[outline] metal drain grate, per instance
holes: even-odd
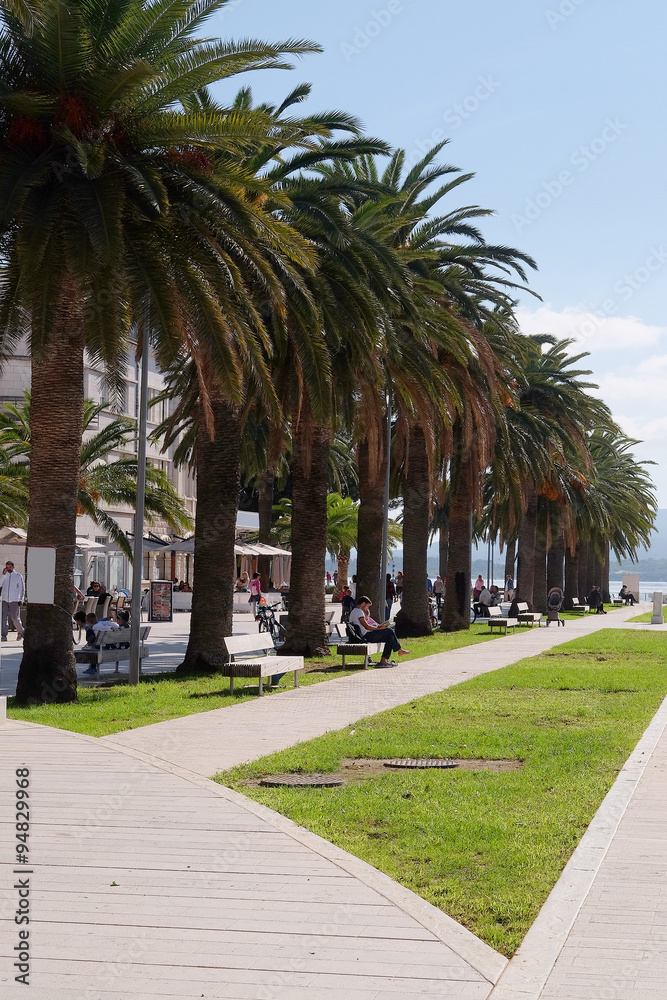
[[[312,775],[287,774],[287,775],[272,776],[262,779],[259,783],[260,786],[267,787],[305,787],[324,788],[340,786],[344,784],[343,779],[327,775],[310,774]]]
[[[427,759],[423,758],[417,759],[401,758],[384,761],[384,766],[391,768],[404,768],[423,769],[436,768],[441,769],[454,768],[458,766],[458,761],[451,759]]]

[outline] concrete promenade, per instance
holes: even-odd
[[[621,627],[642,608],[571,622],[563,629],[537,630],[403,664],[394,670],[373,671],[99,740],[15,721],[0,727],[0,799],[2,893],[0,897],[0,1000],[26,995],[13,979],[16,896],[12,858],[14,768],[28,766],[31,772],[31,993],[32,1000],[133,1000],[161,997],[218,997],[234,1000],[382,1000],[457,997],[472,1000],[653,1000],[664,997],[667,978],[667,808],[664,779],[667,766],[667,707],[663,707],[617,781],[516,957],[509,963],[445,915],[371,867],[263,807],[207,780],[216,770],[266,753],[606,627]]]

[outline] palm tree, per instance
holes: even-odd
[[[133,324],[149,324],[158,361],[169,361],[184,342],[196,356],[205,343],[234,400],[240,397],[236,344],[239,338],[263,337],[263,329],[245,291],[237,262],[253,259],[258,281],[271,282],[262,258],[253,249],[259,241],[277,252],[285,239],[284,228],[272,223],[260,201],[245,198],[249,183],[240,159],[272,138],[276,127],[268,115],[194,106],[191,95],[217,81],[252,68],[286,67],[285,55],[314,51],[316,46],[296,40],[273,46],[248,39],[237,45],[197,38],[195,32],[226,0],[185,0],[176,7],[153,0],[109,0],[102,17],[96,4],[31,0],[22,19],[6,4],[0,12],[3,40],[0,50],[0,250],[5,274],[0,293],[0,345],[5,353],[18,338],[29,333],[32,362],[32,439],[29,544],[56,547],[55,608],[29,609],[25,645],[17,691],[18,701],[75,700],[76,686],[71,630],[59,607],[68,606],[72,592],[80,445],[83,426],[83,348],[114,376],[129,345]],[[30,628],[38,612],[39,628]]]
[[[588,391],[596,387],[583,379],[590,371],[576,367],[587,354],[570,355],[571,341],[542,335],[533,337],[515,337],[509,342],[505,360],[513,385],[513,403],[504,412],[505,436],[499,440],[492,463],[490,525],[508,538],[516,537],[518,549],[516,590],[521,601],[534,605],[536,580],[540,602],[545,601],[547,584],[547,555],[553,531],[558,539],[573,541],[572,529],[563,518],[577,497],[582,481],[582,471],[590,465],[586,432],[596,425],[609,425],[610,415],[606,406]],[[552,560],[553,580],[558,576]]]
[[[91,433],[107,405],[86,398],[84,402],[83,432],[85,437],[80,446],[80,477],[77,508],[77,515],[86,514],[107,533],[110,538],[128,558],[132,559],[132,550],[124,531],[106,508],[122,506],[133,510],[136,506],[137,460],[131,457],[110,459],[111,453],[130,447],[136,438],[136,422],[126,417],[117,417],[95,433]],[[31,442],[30,417],[31,393],[25,392],[22,404],[7,404],[0,412],[0,451],[11,460],[11,471],[17,483],[22,483],[27,496],[30,476]],[[148,465],[146,472],[146,488],[145,507],[149,524],[164,522],[175,532],[182,533],[192,529],[193,523],[175,487],[163,470]]]

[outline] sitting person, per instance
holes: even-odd
[[[94,613],[86,615],[86,632],[87,644],[94,649],[99,649],[103,638],[106,632],[118,630],[119,626],[108,618],[98,619]]]
[[[628,590],[625,583],[619,591],[619,598],[623,600],[626,605],[629,604],[633,607],[636,602],[633,593]]]
[[[474,604],[475,616],[480,616],[489,617],[488,609],[492,603],[492,595],[490,590],[485,586],[480,593],[478,599]]]
[[[92,613],[86,616],[86,645],[82,648],[85,650],[99,650],[107,632],[118,630],[119,626],[114,622],[107,618],[98,620],[96,615]],[[97,667],[92,664],[89,668],[82,673],[86,674],[93,674],[97,672]]]
[[[192,589],[189,584],[185,581],[181,580],[180,583],[180,592],[187,593],[191,593]]]
[[[341,621],[343,624],[349,622],[351,613],[354,609],[355,603],[350,591],[349,587],[344,588],[341,596],[342,614]]]
[[[127,641],[117,642],[117,648],[129,648],[130,644],[129,640],[130,620],[130,616],[129,611],[122,610],[117,613],[118,632],[127,632]]]
[[[595,614],[608,614],[604,609],[601,591],[599,586],[593,586],[590,594],[587,599],[587,602],[591,609],[595,608]]]
[[[87,632],[86,625],[86,615],[84,611],[77,611],[73,616],[74,620],[78,626],[80,632],[83,631]]]
[[[491,599],[488,606],[493,607],[500,606],[501,602],[501,596],[497,585],[494,585],[489,588],[490,590]]]
[[[355,609],[350,613],[350,622],[359,630],[363,637],[370,636],[370,641],[385,643],[379,667],[386,667],[390,665],[389,657],[393,651],[403,655],[408,655],[411,651],[403,649],[393,629],[389,627],[389,622],[379,624],[371,618],[369,613],[372,603],[368,597],[362,596],[357,600]]]

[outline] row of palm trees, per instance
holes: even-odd
[[[488,211],[458,202],[459,190],[472,176],[440,162],[441,143],[408,169],[404,153],[363,134],[358,121],[341,111],[298,115],[310,88],[299,86],[280,104],[255,104],[247,87],[225,106],[212,98],[211,85],[247,70],[279,66],[318,47],[305,41],[223,43],[197,37],[200,26],[227,0],[63,0],[2,0],[0,60],[0,330],[3,352],[27,336],[32,359],[28,544],[56,546],[56,607],[39,609],[40,629],[27,628],[17,695],[20,701],[77,698],[70,624],[62,609],[70,606],[85,405],[83,391],[84,351],[118,381],[135,327],[149,329],[153,351],[174,403],[163,433],[198,473],[192,627],[183,669],[213,670],[221,663],[223,636],[231,633],[234,532],[242,475],[257,482],[264,536],[275,483],[288,467],[291,484],[292,581],[286,651],[317,655],[327,651],[323,580],[332,467],[341,435],[354,448],[358,496],[358,586],[379,605],[386,476],[402,499],[406,594],[398,624],[405,635],[430,631],[425,589],[427,551],[435,504],[439,502],[448,580],[443,628],[466,628],[473,519],[488,517],[487,531],[518,539],[520,586],[529,600],[529,551],[553,538],[600,554],[605,544],[629,550],[650,530],[651,497],[627,496],[626,513],[641,505],[645,519],[612,524],[613,483],[591,475],[609,447],[638,469],[603,405],[589,394],[564,345],[520,337],[512,308],[534,262],[519,250],[487,243],[478,227]],[[607,520],[584,513],[591,496]]]

